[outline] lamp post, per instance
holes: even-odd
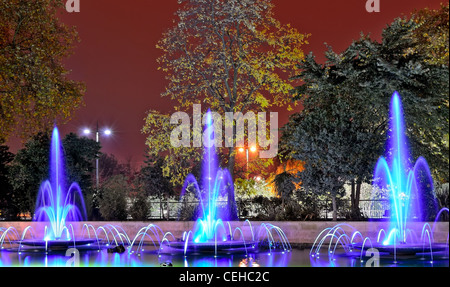
[[[99,126],[97,121],[96,130],[96,142],[99,143],[99,138],[101,134],[106,136],[110,136],[112,133],[112,131],[108,128],[102,129],[102,131],[99,130]],[[99,186],[99,159],[97,155],[96,160],[96,190],[98,190]],[[91,130],[89,128],[85,128],[83,131],[84,135],[87,136],[91,134]]]
[[[249,149],[246,147],[247,148],[241,147],[239,148],[239,152],[243,153],[244,151],[246,154],[246,170],[247,174],[246,176],[248,180],[248,172],[249,156]],[[250,146],[250,151],[254,153],[254,152],[258,151],[257,150],[256,146],[252,146],[251,148]]]

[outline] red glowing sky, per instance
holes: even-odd
[[[164,31],[173,25],[174,13],[178,7],[177,0],[158,1],[154,0],[113,1],[107,0],[81,0],[81,13],[63,13],[62,20],[66,23],[77,27],[81,41],[65,64],[72,71],[70,78],[86,82],[85,106],[76,111],[74,118],[67,124],[59,127],[63,133],[78,132],[84,127],[94,128],[98,120],[100,127],[107,126],[113,128],[114,134],[111,138],[102,138],[103,152],[113,154],[121,160],[130,159],[137,168],[142,163],[145,145],[145,136],[140,133],[146,112],[151,109],[169,112],[174,104],[168,99],[160,96],[166,85],[163,72],[158,71],[156,60],[161,53],[155,46]],[[309,44],[303,48],[306,53],[313,51],[319,60],[323,60],[323,53],[326,49],[324,42],[333,47],[335,51],[341,51],[358,38],[361,32],[371,34],[373,38],[379,39],[382,29],[397,17],[409,15],[412,11],[426,7],[437,9],[444,0],[381,0],[381,13],[369,13],[365,9],[366,0],[317,0],[313,1],[287,0],[272,0],[275,5],[275,17],[285,24],[289,23],[303,33],[310,33]],[[286,122],[288,114],[279,114],[280,126]]]

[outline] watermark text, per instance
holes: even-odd
[[[65,7],[67,12],[69,13],[73,13],[74,12],[79,13],[80,11],[80,0],[67,0],[66,3]]]
[[[380,7],[380,0],[367,0],[366,3],[365,7],[367,12],[370,13],[376,12],[377,13],[381,12]]]
[[[260,158],[272,158],[276,156],[278,152],[278,113],[274,112],[267,113],[263,112],[255,113],[250,111],[245,114],[238,112],[225,112],[224,117],[216,112],[207,113],[202,116],[201,109],[201,105],[195,104],[193,108],[192,126],[190,116],[184,112],[177,112],[172,115],[170,119],[170,123],[177,126],[171,131],[170,140],[172,146],[177,148],[182,147],[204,147],[208,148],[212,147],[241,148],[245,147],[245,136],[247,136],[247,147],[258,147]],[[207,127],[202,131],[203,125]],[[245,126],[247,126],[247,134],[245,131]]]

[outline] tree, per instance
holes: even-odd
[[[273,183],[276,194],[282,199],[282,206],[284,206],[287,199],[289,199],[295,190],[295,185],[293,179],[293,177],[289,172],[285,171],[280,173],[275,176],[272,182]]]
[[[26,143],[25,144],[24,148],[18,151],[13,161],[11,162],[9,172],[9,180],[13,188],[12,192],[7,201],[11,204],[13,212],[15,213],[10,215],[14,218],[19,218],[20,214],[34,213],[35,204],[37,196],[41,183],[49,177],[49,158],[50,138],[47,133],[39,133]]]
[[[419,53],[427,56],[427,62],[433,64],[441,64],[449,66],[449,4],[446,5],[442,4],[440,10],[431,10],[427,8],[418,11],[412,14],[412,18],[417,24],[412,32],[411,37],[416,44],[415,50]]]
[[[97,211],[97,207],[94,200],[93,175],[94,170],[95,172],[94,160],[100,152],[101,147],[99,143],[91,139],[84,137],[80,137],[73,133],[68,133],[62,141],[64,149],[64,155],[66,170],[67,182],[77,182],[81,189],[85,200],[88,216],[91,219]]]
[[[56,118],[59,123],[69,119],[71,114],[82,102],[84,87],[81,83],[67,79],[68,72],[64,67],[62,62],[69,54],[73,44],[77,39],[77,34],[74,28],[68,27],[58,20],[57,11],[65,4],[59,0],[2,0],[0,6],[0,138],[6,140],[14,131],[25,139],[39,131],[44,131],[52,127]]]
[[[8,199],[9,199],[12,193],[12,187],[9,181],[8,176],[9,166],[10,162],[14,159],[14,154],[11,153],[8,146],[1,144],[0,147],[0,218],[9,218],[10,210],[11,206]]]
[[[331,197],[333,206],[333,220],[337,220],[337,206],[336,199],[340,194],[345,183],[349,178],[345,176],[349,173],[350,166],[346,160],[346,154],[351,150],[351,146],[346,137],[347,127],[340,123],[340,116],[346,115],[345,111],[336,115],[333,111],[340,111],[333,105],[319,107],[313,111],[304,110],[301,114],[296,117],[297,122],[290,122],[294,127],[293,134],[285,133],[282,142],[285,142],[284,146],[293,152],[290,156],[305,163],[303,171],[298,173],[297,180],[301,182],[304,189]],[[286,171],[284,174],[280,180],[286,177]],[[334,117],[336,120],[329,120]]]
[[[112,154],[101,154],[99,157],[99,167],[100,165],[99,176],[102,182],[103,181],[115,175],[121,174],[121,170],[119,162],[116,157]]]
[[[122,221],[127,219],[127,198],[129,187],[126,176],[121,175],[117,175],[110,178],[102,184],[101,191],[101,196],[99,202],[100,206],[99,210],[102,217],[106,220],[110,221],[117,220]]]
[[[132,182],[132,186],[130,196],[131,204],[129,213],[133,220],[137,220],[142,221],[147,220],[150,210],[148,200],[148,195],[145,191],[144,187],[144,183],[141,176],[140,178],[139,174]]]
[[[95,168],[93,163],[97,155],[100,151],[101,147],[99,143],[91,139],[84,137],[80,137],[74,133],[70,133],[65,136],[62,142],[64,149],[64,156],[67,172],[68,181],[72,182],[76,182],[80,185],[81,189],[85,192],[92,189],[92,175]]]
[[[144,221],[148,219],[149,208],[148,203],[148,197],[142,192],[137,192],[131,197],[131,201],[130,216],[134,219],[132,220],[140,221]]]
[[[170,182],[170,178],[164,175],[163,168],[163,159],[147,156],[145,161],[145,165],[141,169],[139,176],[139,180],[142,185],[143,190],[145,195],[157,195],[160,200],[160,210],[163,210],[162,201],[164,197],[167,201],[171,195],[175,195],[174,189]]]
[[[417,45],[410,37],[417,24],[413,20],[397,19],[384,30],[382,42],[378,43],[363,35],[339,55],[330,49],[326,54],[327,60],[325,65],[318,64],[311,53],[300,65],[302,72],[299,77],[305,83],[297,89],[297,99],[301,100],[305,110],[299,115],[294,115],[284,129],[281,147],[290,153],[292,157],[305,162],[305,170],[299,174],[303,186],[329,192],[333,198],[346,182],[352,184],[352,193],[353,213],[358,214],[359,195],[360,187],[363,182],[371,183],[373,170],[377,159],[383,152],[389,114],[389,103],[393,92],[397,90],[402,96],[413,159],[421,155],[433,163],[432,169],[436,179],[448,179],[448,146],[445,142],[445,135],[448,131],[448,66],[429,63],[428,56],[418,52],[410,53]]]
[[[283,25],[273,17],[273,5],[270,0],[230,0],[226,1],[182,0],[178,2],[183,6],[176,13],[179,19],[177,25],[165,32],[156,46],[164,52],[158,60],[161,70],[167,74],[168,86],[162,96],[169,96],[180,104],[177,110],[187,109],[196,103],[205,103],[211,110],[219,112],[240,112],[244,114],[248,111],[265,111],[275,106],[290,106],[290,92],[292,88],[287,73],[297,70],[295,64],[303,58],[302,46],[306,43],[306,36],[288,25]],[[227,159],[229,171],[233,174],[235,162],[235,149],[229,147]],[[233,124],[233,144],[237,135]],[[153,140],[149,135],[147,143]],[[170,152],[169,156],[178,156]],[[149,121],[144,128],[148,129]]]
[[[412,156],[416,159],[420,156],[425,157],[431,164],[433,176],[436,181],[448,182],[449,149],[445,139],[449,129],[449,70],[447,65],[434,64],[429,62],[430,56],[427,52],[417,49],[417,42],[409,36],[418,24],[410,19],[398,19],[383,31],[383,40],[379,49],[379,62],[380,66],[375,77],[373,77],[371,82],[380,81],[375,87],[380,88],[387,87],[385,94],[390,97],[395,89],[399,92],[402,98],[408,137],[410,142]],[[386,104],[390,101],[385,98]]]
[[[262,179],[261,180],[237,178],[234,182],[234,187],[235,193],[237,198],[241,199],[250,199],[256,196],[274,197],[274,195],[271,191],[271,189],[268,183]]]
[[[8,200],[17,212],[15,214],[34,212],[35,204],[37,196],[41,183],[49,177],[50,136],[46,133],[39,133],[25,144],[23,149],[19,150],[10,165],[8,178],[13,188],[12,193]],[[88,216],[92,211],[92,206],[88,203],[92,202],[92,173],[94,169],[93,161],[100,149],[100,145],[93,140],[70,133],[62,140],[66,173],[66,182],[77,182],[81,188],[87,204]]]
[[[149,111],[146,118],[146,122],[142,131],[147,135],[146,144],[147,148],[146,155],[146,168],[140,171],[147,172],[153,172],[153,166],[157,166],[162,170],[157,172],[161,172],[161,176],[168,179],[173,187],[182,186],[187,175],[191,173],[192,167],[197,162],[201,162],[201,152],[199,148],[190,147],[176,147],[172,146],[170,138],[174,126],[170,124],[170,117],[157,111]]]

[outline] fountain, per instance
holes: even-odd
[[[417,228],[419,223],[427,220],[433,214],[425,207],[433,206],[432,211],[436,212],[437,206],[435,202],[429,202],[433,195],[434,190],[433,183],[429,168],[425,159],[420,156],[413,166],[409,151],[403,119],[403,114],[400,96],[396,91],[391,99],[390,111],[389,134],[386,149],[386,157],[379,157],[374,173],[374,187],[380,190],[387,190],[390,201],[390,219],[389,228],[383,228],[379,230],[376,239],[362,236],[361,232],[347,224],[340,224],[322,231],[317,238],[309,255],[317,257],[323,244],[329,239],[328,254],[333,254],[339,243],[347,253],[351,253],[354,249],[361,250],[360,257],[363,257],[364,248],[374,248],[383,253],[394,255],[394,262],[398,255],[413,255],[419,253],[430,253],[448,250],[448,239],[446,244],[438,244],[433,242],[433,229],[428,222]],[[436,215],[435,224],[442,212],[449,212],[445,207]],[[351,228],[352,236],[348,235],[344,228]]]
[[[164,232],[158,225],[150,224],[139,229],[134,237],[130,237],[122,226],[110,224],[96,226],[83,222],[87,218],[82,194],[79,186],[74,182],[66,189],[63,153],[57,128],[53,130],[50,155],[50,178],[41,185],[38,195],[34,219],[36,223],[25,227],[21,233],[13,226],[0,228],[0,256],[0,264],[20,264],[27,267],[34,256],[38,262],[33,264],[54,264],[58,266],[66,264],[68,255],[60,252],[65,250],[70,253],[71,247],[79,250],[84,262],[89,265],[91,260],[95,261],[94,266],[133,266],[143,264],[153,264],[184,254],[182,265],[187,266],[193,264],[218,264],[216,258],[220,251],[223,261],[231,264],[234,253],[249,260],[243,262],[257,267],[254,254],[260,251],[266,255],[271,255],[273,251],[281,250],[281,254],[275,253],[267,263],[272,265],[274,256],[281,256],[292,249],[286,236],[280,228],[269,223],[262,223],[257,230],[247,219],[242,225],[233,229],[230,220],[237,220],[237,211],[234,196],[234,188],[230,173],[225,169],[220,169],[214,145],[214,132],[211,111],[206,114],[206,123],[204,140],[205,144],[202,179],[200,186],[192,174],[187,177],[182,196],[188,191],[188,186],[193,186],[200,200],[198,218],[192,230],[183,232],[181,239],[176,239],[172,232]],[[191,264],[186,257],[188,253],[199,253],[203,256],[190,258]],[[44,232],[37,233],[32,227],[42,227],[41,222],[45,225]],[[112,250],[119,249],[126,251],[121,254],[107,254]],[[227,197],[227,204],[219,204],[223,197]],[[209,260],[211,252],[214,254],[214,261]]]
[[[186,178],[181,197],[185,195],[188,187],[193,186],[200,202],[200,207],[197,222],[193,234],[193,239],[195,243],[204,243],[212,241],[217,235],[220,241],[226,240],[226,230],[224,224],[224,220],[237,219],[237,211],[234,196],[234,191],[233,182],[230,174],[228,170],[219,168],[218,159],[215,149],[215,141],[212,116],[210,110],[206,115],[206,125],[203,140],[205,147],[202,165],[202,179],[200,187],[194,176],[191,174]],[[218,203],[220,197],[225,195],[227,196],[227,206],[221,208]]]
[[[209,109],[205,116],[205,127],[203,135],[204,153],[202,164],[202,177],[200,186],[193,174],[188,175],[182,190],[181,199],[191,186],[199,199],[199,212],[193,230],[184,233],[181,241],[168,243],[171,249],[176,248],[181,249],[185,255],[189,252],[214,252],[217,256],[217,252],[223,251],[228,252],[243,252],[247,253],[249,249],[256,249],[261,242],[267,239],[269,248],[274,248],[276,244],[272,232],[277,234],[283,250],[288,251],[291,249],[288,241],[283,231],[276,226],[269,224],[262,224],[255,233],[249,220],[244,222],[245,227],[236,227],[233,231],[229,220],[235,220],[238,218],[236,205],[234,195],[234,187],[231,175],[228,170],[219,168],[218,157],[215,150],[215,142],[214,125],[211,111]],[[220,204],[225,196],[227,204],[223,206]],[[246,239],[244,233],[245,228],[250,235]]]
[[[46,250],[50,247],[58,247],[65,248],[69,246],[76,246],[89,244],[96,241],[93,239],[82,239],[76,238],[73,226],[70,222],[78,222],[86,219],[86,211],[82,193],[80,188],[77,183],[73,183],[66,189],[66,177],[64,163],[63,152],[58,129],[55,125],[52,134],[50,152],[50,175],[49,180],[44,181],[41,185],[38,194],[35,211],[34,221],[43,222],[50,225],[45,225],[44,234],[43,239],[25,239],[26,232],[31,231],[31,227],[25,229],[19,241],[20,245],[35,246],[45,246]]]
[[[403,114],[401,102],[399,94],[395,92],[392,98],[390,109],[391,113],[390,118],[388,149],[387,156],[379,158],[374,172],[375,186],[382,190],[388,190],[389,194],[391,210],[390,229],[387,233],[387,237],[380,244],[376,244],[376,248],[385,251],[394,251],[404,253],[414,253],[418,251],[423,251],[422,244],[414,244],[414,239],[409,238],[408,224],[413,221],[425,221],[427,218],[426,200],[427,200],[426,194],[432,194],[434,191],[433,182],[428,164],[423,157],[419,157],[413,166],[410,164],[411,157],[408,147],[403,120]],[[433,209],[437,208],[436,202],[432,202]]]

